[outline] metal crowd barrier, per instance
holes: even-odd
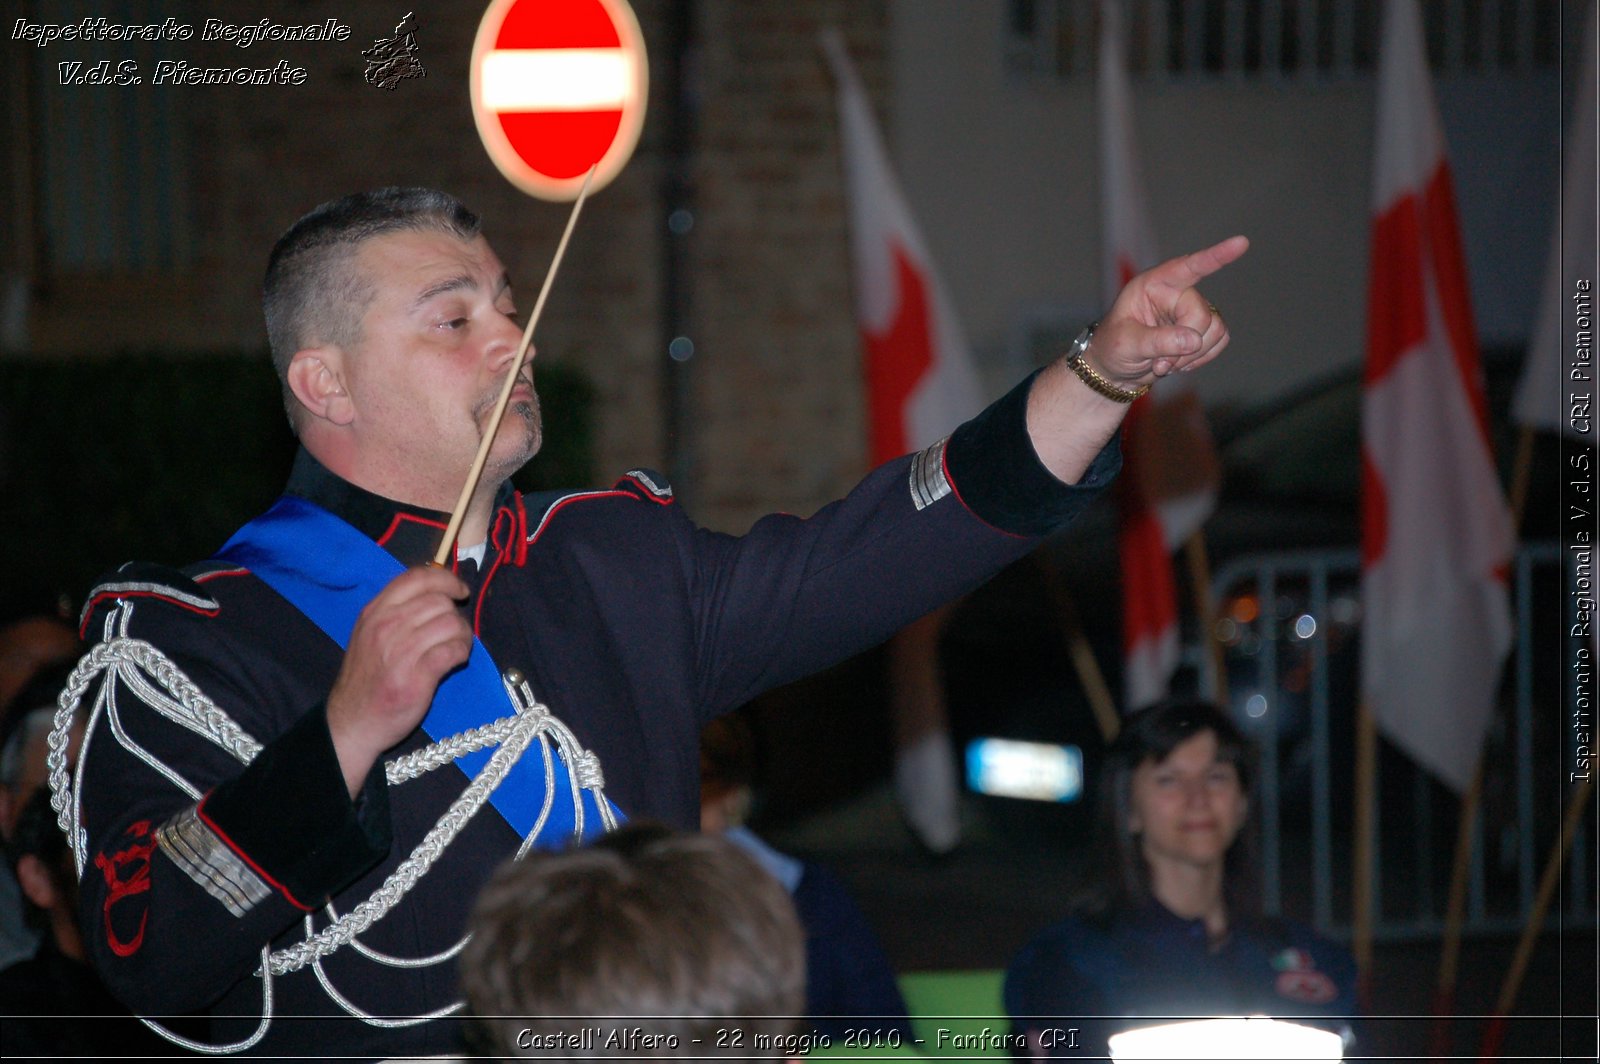
[[[1218,569],[1213,584],[1230,711],[1260,746],[1259,778],[1253,796],[1265,910],[1309,921],[1328,935],[1348,934],[1350,921],[1354,727],[1359,696],[1360,560],[1354,549],[1268,553],[1242,557]],[[1506,662],[1498,708],[1485,742],[1483,795],[1476,824],[1464,932],[1509,932],[1521,928],[1560,826],[1574,741],[1565,714],[1570,678],[1560,664],[1563,577],[1561,553],[1553,542],[1521,547],[1510,575],[1516,639]],[[1374,936],[1390,940],[1438,935],[1443,927],[1460,798],[1387,743],[1380,743],[1374,863]],[[1593,927],[1597,914],[1596,887],[1589,876],[1595,826],[1592,817],[1579,828],[1565,866],[1561,908],[1551,916]],[[1198,640],[1189,640],[1196,666],[1207,658]],[[1205,681],[1215,696],[1215,676]]]

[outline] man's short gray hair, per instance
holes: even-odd
[[[355,254],[364,241],[392,232],[434,230],[450,233],[466,242],[480,233],[480,219],[452,196],[431,189],[392,187],[354,194],[321,205],[302,217],[279,238],[270,255],[263,288],[263,306],[273,362],[293,425],[296,405],[286,377],[293,354],[307,346],[323,343],[346,345],[359,339],[361,319],[373,293],[370,283],[353,267]]]

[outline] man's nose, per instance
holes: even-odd
[[[522,334],[516,323],[507,318],[502,318],[497,334],[493,339],[490,354],[491,365],[497,370],[508,371],[510,363],[521,350]],[[534,348],[530,343],[527,358],[530,362],[534,355]]]

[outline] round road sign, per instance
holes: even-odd
[[[556,202],[574,200],[591,165],[598,167],[589,192],[602,188],[624,167],[637,143],[646,110],[647,63],[642,33],[627,0],[493,0],[480,23],[471,60],[471,102],[476,125],[491,159],[506,178],[531,195]]]

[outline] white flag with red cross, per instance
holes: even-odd
[[[1167,377],[1133,405],[1123,426],[1124,471],[1118,485],[1119,555],[1123,595],[1124,709],[1129,713],[1166,697],[1179,658],[1179,609],[1172,555],[1215,510],[1220,474],[1214,444],[1197,396],[1183,377]],[[1099,121],[1102,199],[1102,268],[1104,296],[1108,306],[1133,275],[1159,262],[1136,148],[1129,78],[1125,67],[1120,5],[1116,0],[1102,0],[1097,102]]]
[[[871,460],[876,464],[934,443],[982,408],[982,391],[964,334],[954,314],[928,249],[904,199],[866,94],[837,33],[825,33],[821,42],[836,79],[843,155],[848,195],[856,309],[865,352]]]
[[[1378,726],[1391,740],[1458,792],[1468,788],[1495,700],[1501,668],[1513,636],[1505,576],[1514,548],[1513,529],[1493,458],[1488,416],[1451,179],[1424,49],[1420,12],[1415,0],[1398,0],[1385,6],[1378,87],[1367,359],[1363,379],[1362,452],[1363,690]]]

